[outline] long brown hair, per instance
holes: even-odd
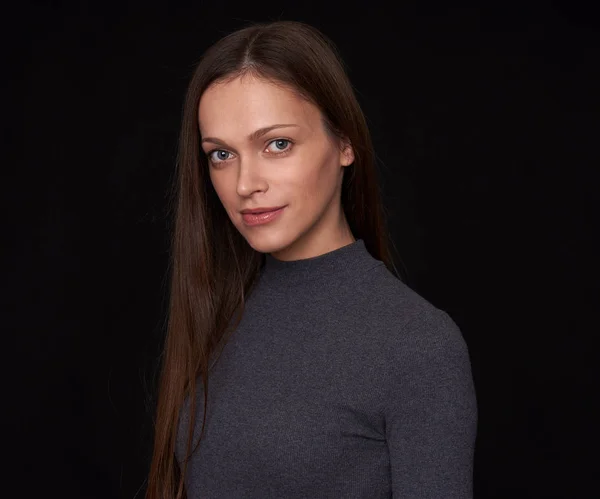
[[[349,139],[355,154],[354,164],[345,168],[341,196],[343,209],[354,238],[363,240],[368,252],[402,280],[393,262],[370,134],[363,114],[345,70],[344,64],[334,44],[316,28],[300,22],[277,21],[268,23],[256,23],[225,36],[206,51],[194,72],[185,98],[176,169],[169,208],[173,222],[170,267],[170,295],[167,332],[161,367],[154,433],[154,446],[145,499],[180,499],[185,497],[184,480],[188,458],[181,471],[174,453],[180,412],[185,399],[189,396],[190,423],[187,429],[187,453],[189,459],[195,418],[196,378],[201,375],[204,388],[204,410],[202,427],[197,446],[203,434],[207,411],[209,358],[238,325],[248,296],[264,261],[264,255],[251,247],[231,222],[210,181],[206,156],[201,154],[199,126],[197,116],[200,98],[209,85],[250,74],[293,89],[321,109],[326,130],[337,137]]]

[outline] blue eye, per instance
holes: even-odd
[[[269,143],[269,147],[272,144],[276,144],[277,150],[280,151],[285,150],[287,144],[292,142],[286,139],[275,139]],[[283,142],[283,146],[282,144]]]
[[[292,141],[288,139],[275,139],[270,141],[267,148],[271,147],[271,145],[275,144],[275,149],[271,149],[270,152],[275,156],[288,154],[291,150],[291,145],[293,145]],[[208,158],[210,163],[215,164],[222,163],[227,161],[232,158],[230,157],[231,153],[225,150],[215,149],[205,154]]]
[[[208,154],[209,159],[213,162],[218,162],[225,161],[229,158],[221,156],[230,154],[229,152],[222,150],[215,150],[209,153]],[[217,159],[216,161],[212,159],[214,153],[217,153]]]

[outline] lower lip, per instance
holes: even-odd
[[[259,225],[268,223],[276,219],[281,213],[285,207],[280,208],[280,209],[269,212],[262,213],[258,214],[242,214],[242,217],[245,224],[251,226]]]

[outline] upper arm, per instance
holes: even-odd
[[[394,364],[391,368],[385,412],[386,436],[390,457],[393,496],[405,499],[420,498],[468,499],[473,496],[473,461],[477,422],[477,405],[467,346],[458,327],[445,312],[437,310],[433,313],[429,311],[424,319],[412,323],[412,330],[404,337],[408,339],[394,356]]]

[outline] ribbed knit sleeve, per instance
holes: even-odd
[[[386,438],[389,449],[393,497],[405,499],[468,499],[473,497],[473,462],[478,413],[473,379],[467,345],[458,327],[446,312],[428,309],[398,335],[398,348],[392,349],[385,415]]]

